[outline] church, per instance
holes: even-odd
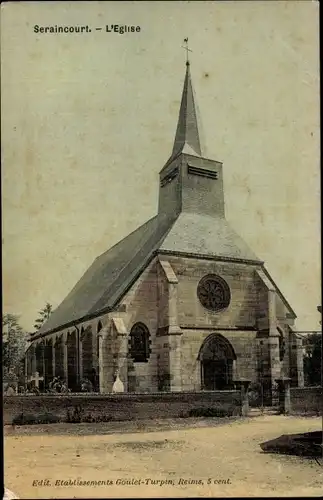
[[[117,377],[124,392],[140,392],[222,390],[233,388],[235,381],[248,380],[260,384],[269,397],[278,378],[289,377],[293,387],[304,386],[302,341],[293,328],[296,314],[269,274],[264,265],[226,220],[223,183],[223,163],[205,156],[201,143],[200,131],[189,61],[187,61],[177,126],[171,155],[159,172],[159,196],[158,213],[144,224],[97,258],[41,328],[31,336],[25,361],[26,378],[45,390],[53,377],[59,376],[72,391],[79,391],[81,380],[88,379],[96,392],[111,393]]]

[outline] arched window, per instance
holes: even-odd
[[[149,357],[150,353],[150,336],[148,328],[142,323],[136,323],[132,328],[130,333],[129,348],[130,355],[134,362],[148,362]]]
[[[84,330],[83,326],[81,330],[82,352],[82,357],[83,377],[91,380],[94,359],[93,358],[93,335],[92,326],[88,325]]]
[[[101,321],[99,321],[97,326],[97,330],[96,345],[96,349],[97,359],[99,359],[99,334],[98,336],[99,332],[103,329]]]

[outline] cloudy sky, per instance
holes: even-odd
[[[318,27],[318,4],[314,2],[94,2],[58,2],[2,4],[1,30],[2,82],[2,105],[3,311],[20,314],[23,327],[31,329],[38,310],[48,301],[56,308],[96,257],[156,213],[158,193],[158,173],[171,153],[185,70],[185,52],[180,46],[187,35],[191,49],[191,73],[203,126],[203,137],[209,157],[224,163],[224,180],[227,218],[258,256],[266,262],[266,267],[298,315],[297,327],[302,330],[318,328],[320,319],[316,308],[320,302],[320,247]],[[88,25],[93,32],[78,34],[35,34],[36,26],[65,26]],[[105,32],[106,24],[139,25],[141,32],[124,34]]]

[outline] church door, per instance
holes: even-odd
[[[203,344],[199,356],[201,363],[201,385],[203,390],[223,390],[232,388],[233,382],[233,375],[232,371],[235,354],[231,345],[222,335],[210,335]]]
[[[204,390],[221,390],[225,389],[230,385],[228,365],[225,360],[205,360],[203,363],[203,374]]]

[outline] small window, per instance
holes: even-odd
[[[150,336],[148,328],[142,323],[136,323],[132,328],[130,334],[130,341],[129,349],[131,357],[134,362],[148,362],[149,357],[150,353]]]

